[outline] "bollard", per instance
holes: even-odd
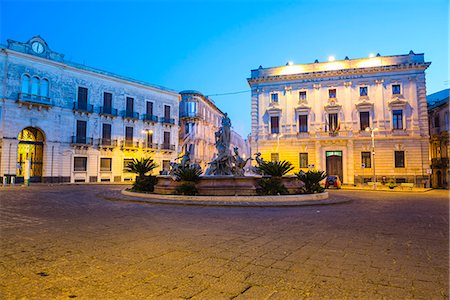
[[[15,177],[13,176],[12,175],[10,181],[11,179],[11,186],[14,186],[15,182]]]

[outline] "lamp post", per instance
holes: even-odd
[[[373,188],[375,191],[376,187],[376,180],[375,161],[375,153],[374,132],[378,131],[378,128],[373,128],[367,127],[364,131],[371,132],[372,144],[372,164],[373,176],[372,180],[373,184]]]

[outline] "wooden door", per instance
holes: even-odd
[[[327,151],[326,154],[326,170],[328,175],[338,175],[342,183],[343,181],[343,172],[342,155],[342,151]]]

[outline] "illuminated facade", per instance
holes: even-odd
[[[178,146],[178,120],[180,95],[176,92],[168,89],[65,61],[64,55],[51,50],[43,39],[37,36],[24,43],[8,40],[8,46],[0,47],[0,78],[1,82],[0,125],[0,177],[16,176],[20,183],[30,164],[31,180],[42,182],[87,182],[120,181],[133,179],[135,175],[127,172],[125,166],[131,159],[151,156],[160,166],[157,172],[163,167],[168,168],[169,162],[176,157]]]
[[[212,99],[197,91],[189,90],[179,92],[181,93],[180,111],[180,137],[179,144],[182,151],[188,150],[190,154],[191,163],[198,163],[204,171],[208,166],[208,162],[212,161],[217,152],[215,145],[215,134],[221,125],[221,121],[224,114],[214,103]],[[230,148],[238,147],[240,155],[249,156],[248,143],[236,132],[232,130],[231,135]]]
[[[408,55],[384,56],[378,55],[370,58],[354,59],[307,64],[293,64],[289,63],[285,66],[252,70],[248,82],[252,90],[251,107],[252,128],[251,139],[252,153],[261,152],[265,160],[288,160],[295,165],[294,173],[300,170],[317,169],[325,170],[331,175],[339,175],[344,184],[355,184],[372,181],[373,168],[375,164],[377,181],[386,181],[392,179],[398,182],[411,182],[422,185],[427,183],[429,163],[429,141],[426,94],[425,71],[430,64],[424,61],[424,54],[416,54],[411,51]],[[371,133],[366,131],[366,127],[375,128],[375,159],[373,159]]]
[[[431,178],[431,183],[433,188],[449,188],[449,176],[450,178],[449,164],[450,150],[448,146],[450,126],[449,123],[449,94],[450,90],[448,89],[427,96],[429,117],[430,137],[430,152],[432,173]]]

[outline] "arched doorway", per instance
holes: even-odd
[[[43,170],[43,157],[44,135],[42,131],[36,128],[31,127],[27,127],[20,132],[18,136],[19,143],[18,148],[17,170],[16,175],[19,177],[23,177],[25,174],[25,161],[30,158],[30,182],[39,182],[42,180]]]

